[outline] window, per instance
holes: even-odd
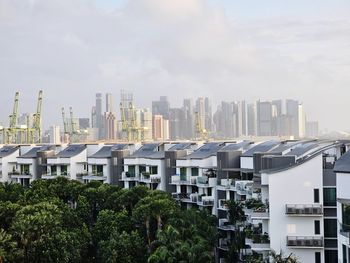
[[[128,168],[128,172],[130,176],[135,176],[135,165],[129,165]]]
[[[61,165],[61,175],[65,176],[68,175],[68,169],[67,165]]]
[[[342,204],[342,227],[344,231],[349,231],[350,229],[350,205],[346,204]]]
[[[337,219],[324,219],[324,233],[325,237],[336,238],[337,236]]]
[[[142,165],[140,165],[139,168],[139,172],[140,174],[144,172],[146,172],[146,166]]]
[[[321,252],[315,252],[315,263],[321,263]]]
[[[186,176],[186,172],[187,168],[185,167],[181,167],[180,170],[180,175]]]
[[[320,202],[319,197],[319,189],[314,189],[314,203],[319,203]]]
[[[343,259],[343,263],[347,263],[347,250],[345,245],[342,245],[342,249]]]
[[[191,172],[192,176],[198,176],[198,168],[191,168]]]
[[[336,206],[336,189],[334,188],[325,188],[323,189],[323,193],[324,205],[327,206]]]
[[[55,166],[51,166],[51,175],[57,175],[57,166],[53,165]]]
[[[315,235],[319,235],[320,233],[320,221],[319,220],[315,220],[314,223],[314,229]]]
[[[151,166],[150,169],[150,174],[158,174],[158,166]]]

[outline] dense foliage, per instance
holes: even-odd
[[[63,178],[58,178],[54,180],[38,180],[33,183],[30,188],[24,188],[17,184],[0,184],[0,263],[5,262],[121,262],[125,263],[138,262],[164,263],[169,262],[213,262],[216,233],[216,219],[205,211],[193,210],[182,210],[165,192],[153,191],[141,186],[135,187],[129,190],[114,186],[94,182],[83,184]]]

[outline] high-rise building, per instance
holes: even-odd
[[[303,104],[299,104],[298,107],[298,137],[301,138],[305,137],[306,119],[305,115],[304,108]]]
[[[195,137],[195,120],[194,109],[192,99],[184,99],[183,103],[184,121],[184,131],[183,129],[184,134],[184,138],[189,139],[191,139]]]
[[[106,93],[106,112],[114,112],[113,103],[113,97],[111,93]]]
[[[105,133],[104,138],[107,140],[113,140],[117,139],[117,119],[114,113],[110,112],[105,112],[104,115],[104,127]]]
[[[272,110],[272,106],[271,102],[264,102],[258,101],[257,104],[257,124],[258,136],[271,136],[272,134],[272,125],[273,119]]]
[[[291,125],[290,123],[291,129],[291,133],[290,135],[297,137],[299,137],[299,102],[295,100],[286,100],[286,113],[291,119]]]
[[[101,93],[97,93],[96,96],[96,103],[95,107],[96,113],[96,127],[98,128],[99,134],[99,139],[103,139],[103,130],[102,113],[102,95]]]
[[[93,128],[97,128],[97,123],[96,112],[96,108],[94,105],[91,110],[91,127]]]
[[[183,139],[184,137],[184,129],[185,117],[185,113],[183,109],[181,108],[171,108],[170,111],[170,117],[169,121],[170,131],[170,139],[174,140],[179,139]]]
[[[49,143],[54,144],[60,144],[61,142],[60,126],[56,125],[52,126],[51,125],[49,132]]]
[[[153,115],[162,115],[164,119],[169,119],[169,114],[170,104],[166,96],[160,96],[160,97],[159,101],[153,101],[152,104],[152,111]]]
[[[251,103],[247,105],[247,134],[250,136],[257,136],[257,110],[256,103]]]

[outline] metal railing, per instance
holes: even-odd
[[[294,247],[323,247],[323,237],[321,236],[287,236],[287,246]]]
[[[322,215],[323,213],[322,205],[320,204],[287,204],[286,207],[286,214],[289,215]]]

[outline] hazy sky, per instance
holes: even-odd
[[[158,0],[0,0],[0,121],[7,124],[15,91],[21,91],[20,112],[34,111],[38,89],[44,89],[44,124],[61,123],[60,107],[73,106],[76,116],[89,118],[95,92],[110,92],[115,94],[116,106],[121,88],[134,91],[137,104],[150,107],[151,101],[162,95],[168,95],[173,105],[178,106],[185,97],[209,96],[216,102],[221,101],[290,98],[298,99],[305,104],[308,119],[320,121],[321,127],[331,130],[350,130],[350,123],[348,119],[350,92],[350,0],[342,0]]]

